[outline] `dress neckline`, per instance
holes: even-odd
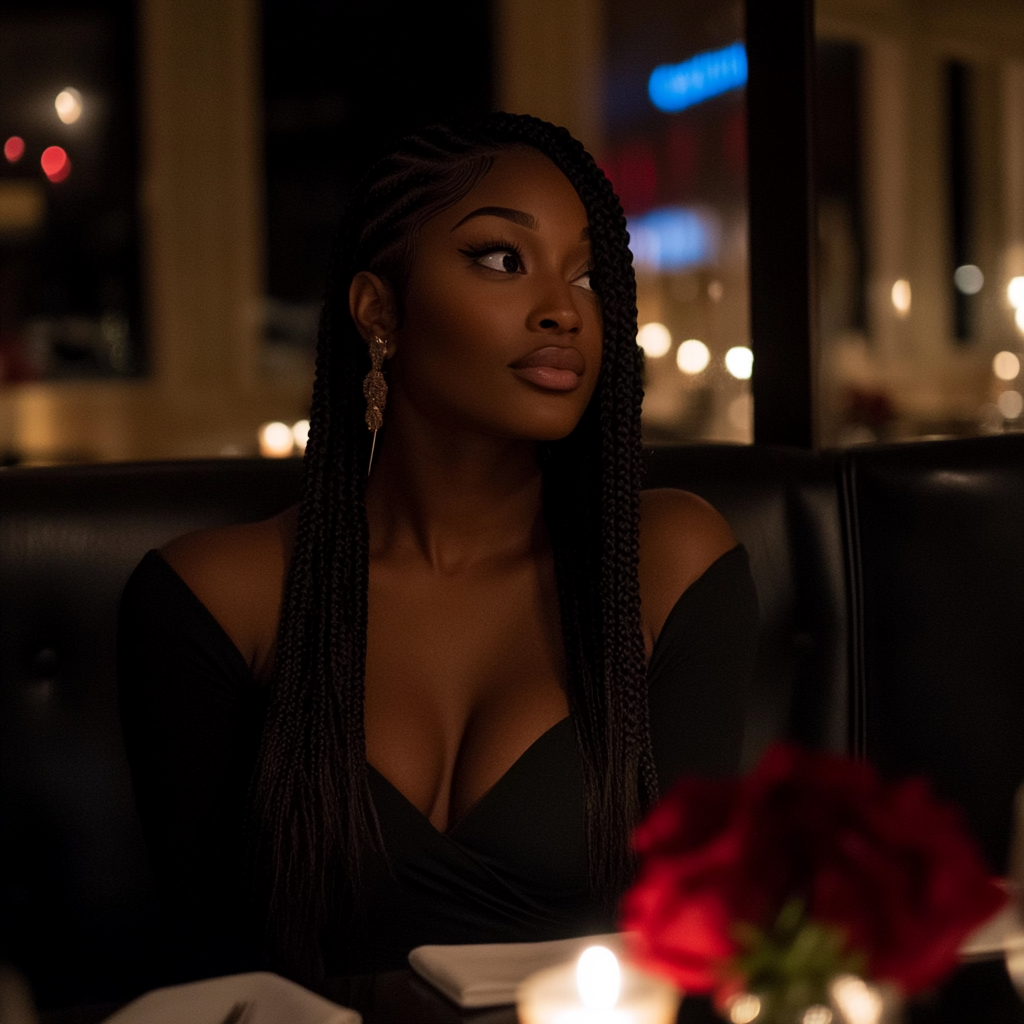
[[[376,767],[366,760],[367,771],[391,792],[435,835],[453,842],[458,842],[457,835],[483,806],[489,803],[493,794],[524,769],[539,748],[557,732],[566,729],[571,722],[571,716],[566,716],[555,723],[534,739],[500,777],[453,823],[445,830],[438,829],[422,811]],[[157,549],[153,549],[146,557],[153,555],[201,611],[208,623],[220,637],[236,662],[238,671],[246,676],[253,687],[265,693],[266,687],[257,682],[248,663],[235,643],[214,615]],[[669,631],[669,625],[678,615],[685,598],[723,562],[743,549],[738,545],[717,558],[680,596],[666,618],[647,663],[648,674],[655,663],[663,638]]]
[[[457,842],[459,834],[464,833],[475,816],[504,788],[536,758],[540,750],[571,725],[571,718],[567,715],[555,723],[538,736],[488,789],[455,821],[445,830],[438,829],[420,809],[372,763],[366,762],[368,771],[380,780],[381,784],[394,794],[424,826],[439,837]]]

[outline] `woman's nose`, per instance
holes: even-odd
[[[572,285],[567,282],[552,282],[544,291],[530,313],[528,325],[531,330],[561,334],[574,334],[579,332],[582,326],[582,318],[572,296]]]

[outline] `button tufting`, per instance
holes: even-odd
[[[33,656],[31,664],[31,673],[37,679],[51,679],[55,676],[59,663],[58,654],[52,649],[47,647],[41,649]]]

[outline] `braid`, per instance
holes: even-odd
[[[367,349],[347,312],[347,290],[354,274],[365,268],[390,281],[401,297],[421,225],[470,191],[504,148],[528,145],[546,154],[573,184],[588,214],[593,255],[592,284],[601,301],[604,336],[603,361],[597,392],[573,434],[547,445],[544,472],[545,517],[552,541],[566,657],[566,692],[584,772],[586,828],[592,893],[611,906],[631,876],[630,832],[658,794],[650,740],[638,580],[639,534],[641,358],[636,343],[635,285],[623,212],[606,178],[580,144],[564,130],[527,116],[495,114],[472,126],[437,126],[405,139],[372,169],[357,191],[333,257],[319,333],[314,387],[295,546],[284,589],[272,690],[252,790],[248,823],[254,879],[265,914],[265,948],[271,966],[306,980],[322,976],[328,928],[336,928],[344,907],[353,916],[363,887],[386,855],[368,786],[364,725],[369,537],[365,503],[369,434],[363,423],[362,380],[370,366]]]

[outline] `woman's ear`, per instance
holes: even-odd
[[[349,289],[349,306],[351,315],[359,332],[368,343],[378,337],[388,342],[389,356],[394,346],[393,336],[398,324],[397,305],[393,289],[389,283],[370,271],[361,271],[354,276]]]

